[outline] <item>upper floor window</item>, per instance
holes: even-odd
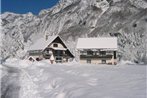
[[[80,54],[83,55],[87,55],[87,52],[85,51],[80,51]]]
[[[93,55],[93,51],[87,51],[87,55]]]
[[[100,55],[106,55],[106,51],[100,51]]]
[[[58,47],[58,44],[53,44],[53,47]]]

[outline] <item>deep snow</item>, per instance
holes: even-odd
[[[1,77],[2,77],[1,84],[2,90],[1,94],[4,95],[1,97],[8,98],[146,98],[146,79],[147,81],[146,74],[146,66],[144,65],[125,65],[125,63],[116,65],[117,66],[109,65],[84,65],[76,63],[56,64],[51,65],[48,61],[34,62],[30,62],[26,60],[22,60],[12,59],[11,60],[7,60],[7,61],[4,65],[8,67],[5,67],[1,65],[0,70],[2,72]]]

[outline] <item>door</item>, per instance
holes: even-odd
[[[62,59],[63,55],[63,51],[61,50],[55,50],[55,55],[56,63],[62,63],[63,57]]]

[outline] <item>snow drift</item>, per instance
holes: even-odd
[[[106,65],[82,65],[77,63],[55,64],[52,65],[48,63],[48,61],[35,62],[23,61],[14,59],[6,62],[5,65],[0,67],[0,71],[2,72],[1,79],[1,94],[2,98],[146,98],[146,66],[134,65],[123,65],[121,64],[116,66]]]

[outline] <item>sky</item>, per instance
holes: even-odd
[[[43,9],[45,9],[50,8],[57,4],[59,0],[1,0],[1,13],[8,12],[12,12],[16,13],[23,14],[30,12],[31,12],[36,15]]]

